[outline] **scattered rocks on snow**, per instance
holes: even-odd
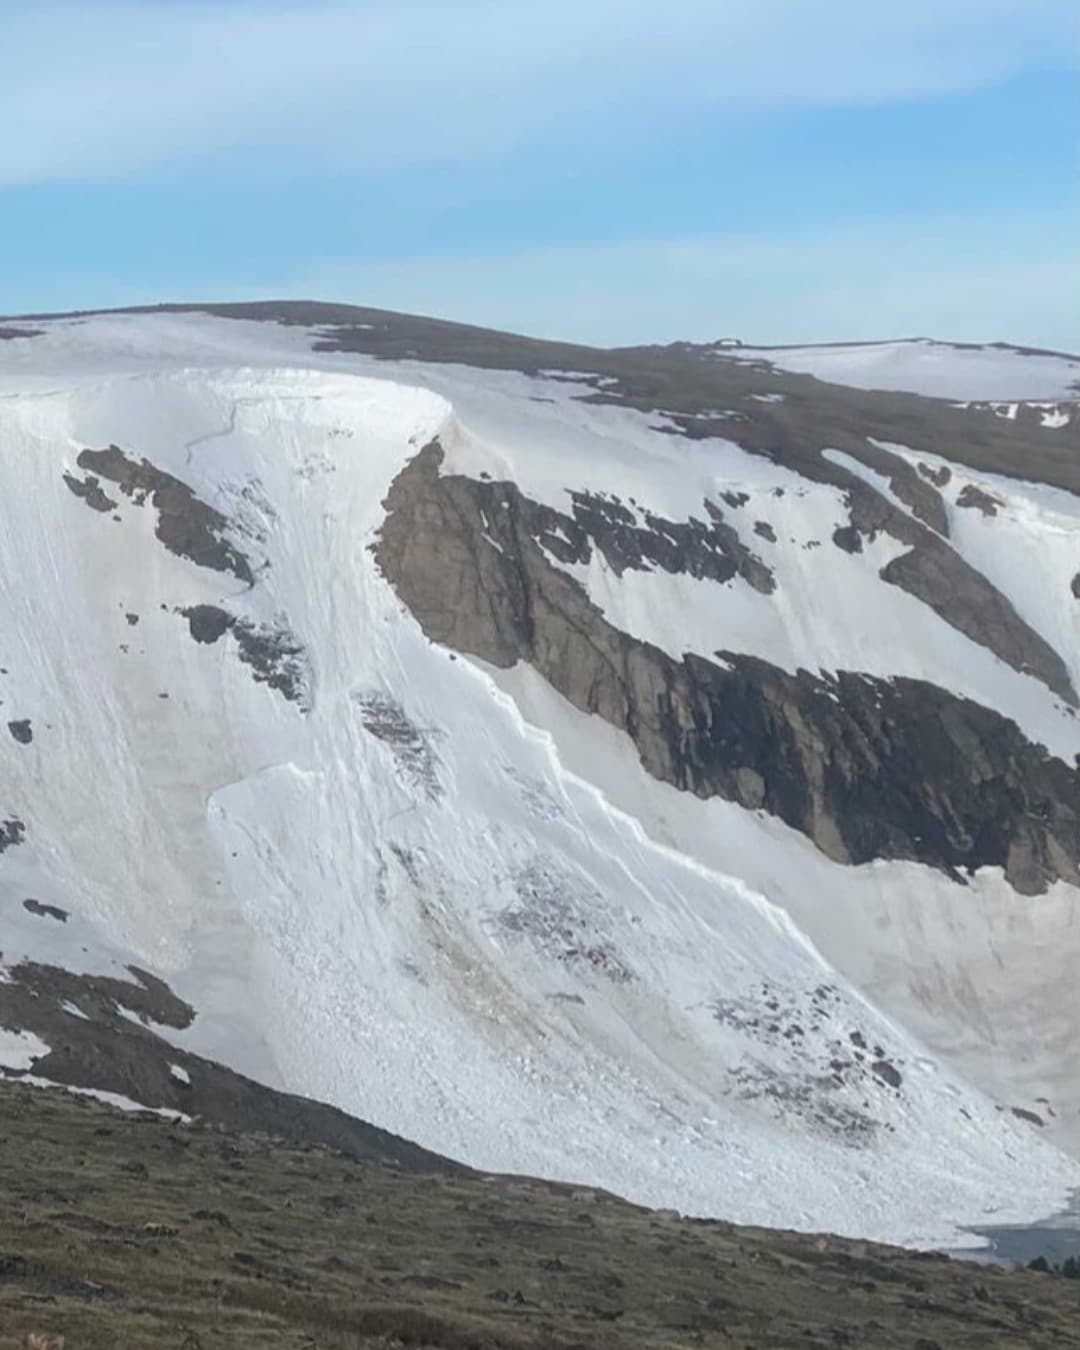
[[[871,1069],[874,1074],[891,1087],[898,1088],[902,1085],[903,1079],[901,1074],[890,1061],[882,1059],[871,1064]]]
[[[969,509],[977,509],[986,517],[996,516],[999,508],[1004,504],[1000,498],[983,490],[972,484],[966,484],[958,496],[956,502],[958,507]]]
[[[948,466],[944,465],[935,468],[923,462],[918,462],[918,472],[935,486],[939,488],[946,487],[951,480],[951,471]]]
[[[210,645],[218,641],[236,622],[235,618],[219,607],[208,604],[199,604],[179,611],[187,618],[191,635],[197,643]]]
[[[109,497],[101,487],[99,480],[95,475],[88,474],[81,480],[68,473],[63,473],[63,480],[73,494],[80,498],[93,510],[104,513],[114,510],[118,504],[116,500]]]
[[[389,747],[399,768],[406,780],[421,790],[432,802],[442,798],[443,790],[438,775],[438,759],[432,744],[432,733],[422,731],[408,718],[400,704],[390,695],[378,690],[353,694],[354,699],[361,710],[361,720],[366,730]]]
[[[25,824],[17,818],[10,817],[0,821],[0,854],[8,848],[22,843],[25,833]]]
[[[256,682],[265,683],[282,694],[288,700],[307,709],[309,680],[304,647],[288,629],[259,625],[249,620],[240,619],[217,606],[205,603],[178,610],[188,620],[189,630],[196,643],[211,645],[230,632],[236,641],[240,660],[250,667]]]
[[[57,906],[39,901],[31,897],[23,900],[23,908],[30,913],[40,917],[47,917],[62,923],[66,923],[69,917],[69,912]]]
[[[595,973],[618,985],[629,984],[635,979],[633,973],[620,957],[606,928],[604,898],[589,884],[548,858],[537,858],[515,870],[512,881],[519,900],[493,917],[500,931],[517,939],[527,939],[548,958],[577,970],[579,975]]]
[[[862,553],[863,547],[862,535],[857,528],[850,525],[837,527],[833,532],[832,537],[833,542],[837,547],[850,554]]]

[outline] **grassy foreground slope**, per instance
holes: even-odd
[[[516,1347],[736,1347],[741,1350],[851,1346],[863,1350],[963,1350],[994,1346],[1023,1350],[1080,1345],[1080,1304],[1074,1282],[980,1267],[863,1243],[691,1221],[635,1207],[600,1192],[527,1180],[449,1174],[427,1175],[353,1160],[329,1150],[123,1113],[65,1092],[2,1084],[0,1088],[0,1350],[22,1347],[29,1332],[61,1334],[68,1350],[354,1347],[443,1347],[447,1350],[512,1350]]]

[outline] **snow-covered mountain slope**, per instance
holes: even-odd
[[[1046,1214],[1080,1181],[1075,987],[1080,654],[1076,423],[1055,425],[901,395],[863,394],[780,372],[655,352],[591,352],[370,311],[294,306],[24,320],[0,347],[0,597],[4,736],[0,840],[0,1066],[180,1112],[212,1063],[323,1101],[473,1166],[579,1180],[694,1213],[927,1244],[960,1241],[958,1226]],[[153,1073],[110,1050],[74,1054],[86,1021],[110,1018],[154,1032]]]
[[[1052,420],[1062,414],[1055,406],[1059,401],[1075,400],[1080,394],[1080,356],[1001,343],[959,344],[918,338],[901,341],[778,347],[719,344],[705,350],[722,359],[768,363],[782,370],[809,374],[826,381],[868,389],[899,390],[936,397],[1002,405],[1002,415],[1016,416],[1016,401],[1043,401],[1047,406],[1041,410],[1045,419]]]

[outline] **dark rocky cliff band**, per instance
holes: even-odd
[[[64,474],[64,481],[72,492],[102,513],[118,505],[100,487],[100,479],[106,479],[140,507],[149,500],[157,513],[156,536],[170,551],[199,565],[221,572],[229,572],[244,583],[253,584],[253,575],[247,559],[227,541],[228,522],[222,514],[198,498],[187,484],[143,459],[137,460],[128,456],[116,445],[101,450],[82,449],[76,463],[86,472],[82,482],[71,474]]]
[[[431,639],[504,668],[526,660],[575,706],[628,732],[650,774],[702,797],[717,796],[768,812],[804,833],[835,861],[856,864],[879,858],[909,859],[943,869],[956,878],[983,866],[1001,866],[1016,889],[1034,894],[1058,878],[1080,883],[1080,773],[1026,739],[1013,720],[925,681],[840,672],[832,679],[802,671],[794,675],[755,657],[718,651],[721,663],[693,655],[680,660],[613,627],[574,579],[554,566],[540,546],[561,535],[578,556],[601,531],[592,515],[588,533],[581,519],[529,501],[514,485],[441,474],[442,448],[434,441],[412,460],[391,486],[376,554],[383,571]]]

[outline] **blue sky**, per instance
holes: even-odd
[[[1068,0],[464,0],[0,0],[5,71],[0,117],[19,132],[0,141],[0,312],[196,299],[310,296],[412,310],[554,336],[610,343],[738,335],[752,341],[806,341],[921,334],[1080,348],[1080,191],[1077,5]]]

